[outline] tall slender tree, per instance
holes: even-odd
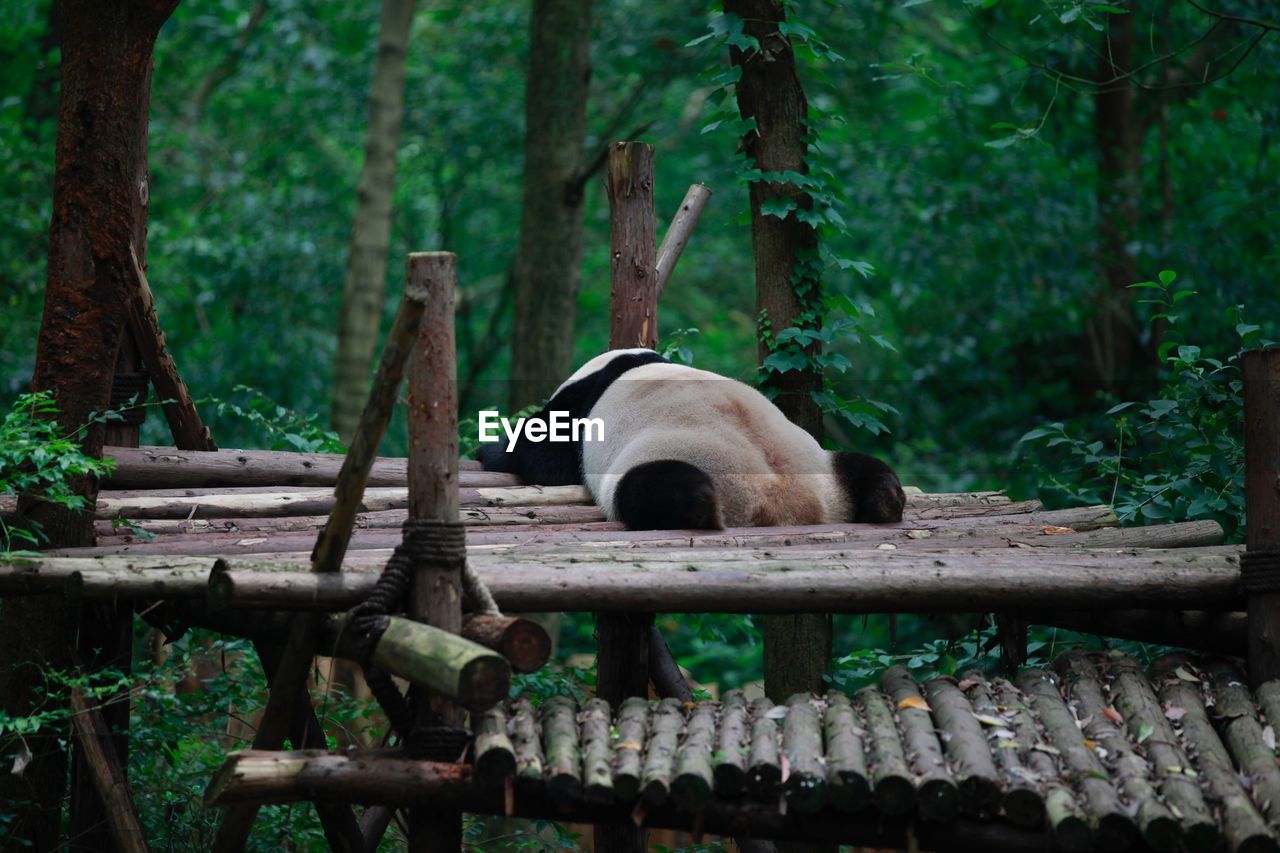
[[[59,427],[72,434],[109,405],[115,363],[125,329],[132,249],[142,256],[148,203],[147,138],[153,48],[158,32],[177,4],[177,0],[124,0],[110,4],[90,0],[63,0],[61,5],[62,57],[54,185],[46,290],[32,388],[51,392],[59,407]],[[60,597],[7,598],[0,613],[0,709],[18,717],[29,715],[41,700],[45,671],[67,666],[73,624]],[[40,850],[58,847],[60,807],[66,779],[66,761],[57,730],[24,739],[30,759],[14,763],[12,755],[0,757],[0,801],[18,812],[5,843]],[[58,547],[89,545],[94,542],[93,515],[53,505],[23,503],[20,509]],[[104,440],[102,425],[93,425],[82,435],[83,450],[100,457]],[[85,477],[73,485],[92,506],[98,483]]]
[[[509,406],[513,411],[545,398],[571,369],[577,297],[579,293],[583,244],[583,169],[590,68],[591,0],[534,0],[530,18],[529,59],[526,84],[523,198],[518,249],[515,264],[515,317]]]
[[[358,187],[356,212],[351,231],[344,280],[332,393],[331,424],[346,442],[351,439],[367,396],[371,371],[384,305],[396,167],[396,158],[404,109],[406,58],[417,0],[383,0],[369,102],[369,115],[365,141],[365,156]]]
[[[778,0],[724,0],[724,11],[743,20],[743,33],[755,39],[755,48],[731,47],[731,62],[742,70],[736,89],[739,113],[754,126],[742,140],[745,153],[766,176],[749,187],[758,316],[767,321],[775,335],[819,302],[820,295],[815,264],[818,242],[815,229],[792,214],[781,217],[763,212],[767,201],[790,197],[800,209],[813,206],[810,198],[793,183],[768,179],[769,173],[807,173],[808,104],[798,74],[793,46],[779,27],[785,20],[786,6]],[[785,701],[792,693],[819,689],[831,652],[831,617],[807,614],[763,617],[766,691],[776,701]],[[814,366],[769,375],[776,403],[789,419],[822,441],[822,414],[811,393],[822,389],[821,371]],[[772,350],[762,336],[758,354],[762,362]],[[816,343],[809,351],[816,354]]]

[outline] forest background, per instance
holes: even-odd
[[[1087,0],[863,0],[787,4],[787,18],[809,104],[811,189],[822,243],[828,319],[821,329],[835,403],[826,419],[828,442],[880,453],[924,490],[998,489],[1052,503],[1113,502],[1126,523],[1214,516],[1237,538],[1242,520],[1236,352],[1277,335],[1276,246],[1280,61],[1268,0],[1098,2]],[[399,294],[405,253],[440,248],[458,253],[460,411],[527,406],[608,341],[609,213],[597,162],[606,142],[635,137],[655,144],[659,222],[672,215],[689,184],[702,181],[715,193],[660,305],[661,343],[698,366],[752,382],[759,378],[750,217],[728,48],[744,46],[741,20],[715,7],[661,1],[405,2],[346,4],[304,0],[225,0],[178,6],[156,43],[152,103],[147,271],[170,346],[220,446],[332,449],[344,430],[337,358],[357,386],[369,376],[359,358],[339,358],[339,329],[354,322],[353,275],[383,332]],[[0,1],[0,409],[6,410],[31,381],[45,278],[58,95],[58,3]],[[937,625],[844,619],[837,642],[847,675],[893,654],[922,667],[982,655],[979,641],[947,647]],[[731,686],[759,676],[759,648],[749,619],[667,621],[680,661]],[[380,145],[394,167],[388,234],[361,234],[372,177],[361,170]],[[375,59],[403,54],[402,125],[378,124]],[[562,639],[566,653],[590,648],[590,622],[569,622]],[[403,410],[382,450],[404,454]],[[142,442],[168,443],[162,419],[149,418]],[[528,192],[557,208],[531,219]]]

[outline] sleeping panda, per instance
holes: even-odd
[[[716,374],[673,363],[650,349],[611,350],[590,360],[564,382],[532,420],[548,420],[548,412],[567,412],[570,418],[591,418],[603,421],[603,439],[571,442],[528,441],[523,430],[509,452],[505,441],[481,446],[477,456],[486,470],[513,473],[529,484],[552,485],[584,484],[611,520],[620,521],[629,529],[721,529],[727,527],[800,525],[843,522],[893,522],[900,521],[906,499],[898,477],[888,465],[863,453],[825,451],[813,437],[789,421],[764,395],[747,385]]]

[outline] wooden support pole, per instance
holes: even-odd
[[[427,301],[410,368],[409,395],[409,519],[459,524],[457,398],[454,299],[456,276],[456,255],[446,252],[411,254],[407,264],[407,276],[412,285],[426,291]],[[462,564],[441,562],[415,565],[408,612],[412,618],[454,635],[462,629]],[[422,806],[409,811],[409,847],[416,851],[455,851],[461,849],[461,812]],[[419,725],[461,726],[462,712],[441,694],[415,687],[410,693]]]
[[[609,146],[605,181],[611,216],[611,270],[610,349],[657,346],[657,306],[660,289],[656,269],[656,220],[654,204],[653,146],[638,142],[617,142]],[[652,613],[597,614],[597,694],[616,708],[629,696],[647,696],[649,677],[649,632],[654,622]],[[594,847],[604,853],[640,853],[645,850],[645,830],[632,826],[596,826]]]
[[[1248,663],[1250,680],[1255,687],[1280,676],[1280,348],[1248,351],[1240,358],[1244,385],[1246,536],[1247,553],[1244,560],[1242,581],[1248,593],[1249,635]]]
[[[676,214],[669,226],[658,250],[656,262],[657,290],[657,298],[661,297],[669,281],[673,271],[712,193],[706,185],[700,183],[691,185]]]
[[[118,762],[107,726],[97,706],[89,704],[80,688],[72,688],[71,695],[72,720],[88,775],[104,807],[105,817],[115,849],[128,853],[145,853],[148,848],[129,789],[125,772]]]
[[[176,446],[180,450],[213,451],[217,449],[208,427],[203,424],[189,392],[179,373],[172,354],[168,348],[157,315],[153,296],[135,246],[130,244],[132,275],[130,281],[128,327],[140,353],[148,375],[160,401]]]
[[[366,483],[394,404],[406,361],[412,351],[427,295],[424,289],[409,279],[380,360],[367,403],[337,481],[334,506],[312,554],[312,570],[316,573],[335,573],[339,571]],[[253,744],[255,749],[273,750],[281,747],[297,708],[297,697],[305,688],[306,675],[313,659],[320,630],[320,616],[306,612],[295,617],[290,639],[285,646]],[[213,846],[217,853],[236,853],[243,849],[258,809],[251,804],[226,809]]]

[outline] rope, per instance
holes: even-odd
[[[388,622],[387,615],[401,610],[411,582],[414,568],[423,564],[440,566],[461,565],[464,594],[472,599],[475,608],[485,613],[498,612],[491,594],[466,563],[465,534],[461,524],[409,518],[402,527],[402,542],[397,546],[369,596],[350,611],[349,625],[362,639],[360,651],[362,668],[372,693],[405,743],[409,757],[448,762],[457,761],[471,738],[467,730],[444,725],[436,714],[428,714],[425,720],[418,720],[409,702],[386,672],[370,664],[369,659]]]
[[[501,613],[491,593],[469,562],[464,562],[462,573],[462,581],[464,597],[464,601],[473,613],[495,616]]]
[[[1246,550],[1241,556],[1241,585],[1246,593],[1261,593],[1280,592],[1280,550]]]
[[[129,426],[137,426],[144,422],[146,415],[145,405],[149,382],[147,372],[120,372],[113,375],[110,400],[110,408],[120,412],[122,423]]]

